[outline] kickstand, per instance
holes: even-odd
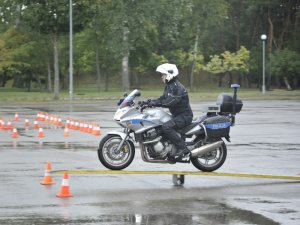
[[[173,174],[173,179],[172,177],[173,183],[175,186],[181,186],[183,185],[185,180],[184,175]]]

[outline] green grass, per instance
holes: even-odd
[[[57,103],[62,103],[69,102],[69,93],[66,91],[62,91],[60,94],[60,99],[57,101],[53,100],[53,93],[36,91],[27,92],[27,91],[19,89],[0,89],[0,103],[3,104],[40,103],[46,103],[50,102]],[[288,91],[280,89],[275,89],[271,91],[267,91],[264,95],[259,90],[255,89],[243,89],[243,88],[238,91],[238,95],[241,99],[256,100],[300,100],[300,90]],[[73,98],[75,102],[83,102],[99,100],[106,99],[117,99],[123,95],[123,91],[116,89],[107,92],[103,91],[99,92],[92,88],[78,88],[74,90]],[[191,101],[207,101],[216,100],[217,96],[221,93],[232,93],[232,89],[228,88],[217,88],[211,89],[207,88],[203,88],[194,92],[189,91]],[[162,93],[162,87],[156,87],[155,90],[148,88],[142,88],[141,91],[142,94],[141,99],[159,97]]]

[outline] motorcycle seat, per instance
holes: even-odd
[[[184,134],[196,126],[200,123],[204,121],[207,117],[205,114],[204,116],[198,117],[193,119],[191,123],[191,124],[188,125],[182,128],[177,131],[178,132],[182,134]]]

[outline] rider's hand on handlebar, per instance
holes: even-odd
[[[145,101],[138,101],[138,105],[141,107],[142,107],[148,103]]]
[[[148,106],[151,107],[152,107],[156,106],[154,100],[153,102],[150,98],[147,102]]]
[[[124,98],[119,99],[119,102],[117,104],[119,107],[121,105],[124,100]]]
[[[157,100],[153,100],[149,99],[147,102],[148,106],[151,107],[161,107],[161,103]]]

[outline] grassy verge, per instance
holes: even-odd
[[[0,103],[3,104],[39,103],[47,103],[51,102],[56,103],[65,103],[69,102],[69,92],[60,92],[60,99],[55,101],[52,93],[35,91],[29,92],[20,90],[12,89],[0,89]],[[276,89],[271,91],[267,91],[264,95],[256,89],[241,89],[238,91],[238,95],[241,99],[248,100],[300,100],[300,90],[289,91]],[[73,97],[75,102],[83,102],[99,100],[113,99],[117,99],[122,96],[123,92],[118,90],[115,90],[107,92],[99,92],[95,90],[89,89],[80,89],[74,91]],[[232,89],[228,88],[217,88],[212,90],[208,89],[204,89],[193,92],[189,92],[191,101],[207,101],[216,100],[217,96],[221,93],[232,93]],[[142,98],[149,98],[158,97],[162,94],[162,90],[156,89],[158,90],[141,89]]]

